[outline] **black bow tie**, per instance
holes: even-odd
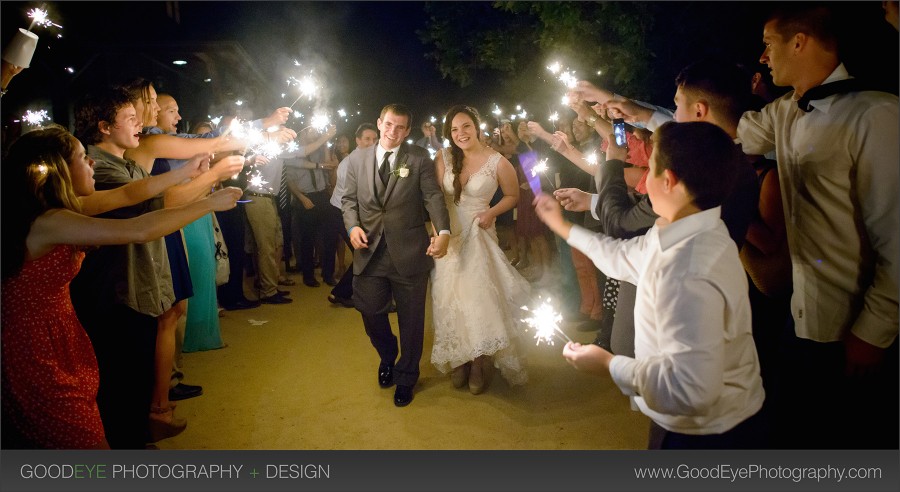
[[[855,92],[867,90],[859,79],[853,78],[828,83],[812,88],[805,93],[797,102],[799,109],[807,113],[811,111],[810,101],[815,100],[823,99],[832,95],[842,93]]]

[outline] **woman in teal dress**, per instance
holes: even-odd
[[[185,333],[182,352],[192,352],[219,349],[225,346],[221,339],[215,278],[216,274],[216,264],[214,246],[214,236],[211,214],[208,214],[182,228],[185,242],[191,279],[194,289],[194,295],[188,301]]]

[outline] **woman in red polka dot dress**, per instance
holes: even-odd
[[[96,219],[88,216],[141,202],[194,175],[208,165],[209,157],[198,156],[185,166],[189,169],[146,179],[113,190],[94,192],[92,162],[79,141],[63,129],[53,127],[24,134],[11,146],[0,170],[4,240],[2,263],[2,393],[3,448],[108,448],[96,402],[99,375],[92,345],[77,318],[69,296],[69,283],[81,266],[83,246],[144,242],[163,236],[212,211],[232,209],[241,191],[231,187],[183,207],[161,210],[126,220]]]

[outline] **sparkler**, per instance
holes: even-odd
[[[29,32],[34,25],[39,25],[46,28],[51,26],[62,29],[64,27],[51,21],[48,16],[48,13],[45,9],[35,8],[28,12],[28,17],[32,19],[32,24],[29,30]]]
[[[594,166],[598,164],[598,158],[596,152],[592,152],[590,153],[585,155],[584,158],[587,163],[592,166]]]
[[[48,112],[45,110],[41,110],[35,111],[27,110],[25,115],[21,118],[31,126],[41,126],[43,122],[49,118]]]
[[[553,191],[557,189],[546,173],[549,169],[547,164],[548,158],[544,158],[539,161],[538,164],[533,167],[531,171],[532,177],[536,176],[539,173],[545,178],[550,185]]]
[[[534,330],[535,334],[533,338],[537,340],[536,345],[540,345],[541,341],[550,345],[554,345],[553,337],[557,336],[569,342],[573,341],[559,328],[559,324],[563,319],[562,315],[554,310],[550,303],[550,298],[544,301],[536,308],[531,310],[526,306],[520,307],[524,311],[532,313],[532,316],[521,320]]]
[[[497,126],[498,131],[497,136],[498,134],[498,144],[503,146],[502,131],[499,129],[502,125],[501,119],[502,111],[496,103],[492,112],[496,117],[498,124],[498,128]]]
[[[288,84],[299,88],[300,94],[288,108],[292,108],[301,98],[305,97],[312,101],[317,93],[319,88],[318,84],[311,74],[299,79],[292,77],[288,78]]]

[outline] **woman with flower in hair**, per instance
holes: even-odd
[[[69,296],[69,283],[79,270],[86,246],[143,242],[158,238],[211,211],[232,209],[240,195],[240,189],[226,189],[182,207],[157,211],[127,220],[96,219],[90,216],[143,201],[196,174],[208,164],[208,156],[197,156],[182,170],[138,181],[113,190],[94,192],[93,163],[78,140],[62,128],[52,127],[24,134],[11,147],[0,168],[2,189],[2,219],[4,226],[4,248],[2,258],[2,408],[4,448],[108,448],[96,401],[99,374],[92,346],[75,313]]]

